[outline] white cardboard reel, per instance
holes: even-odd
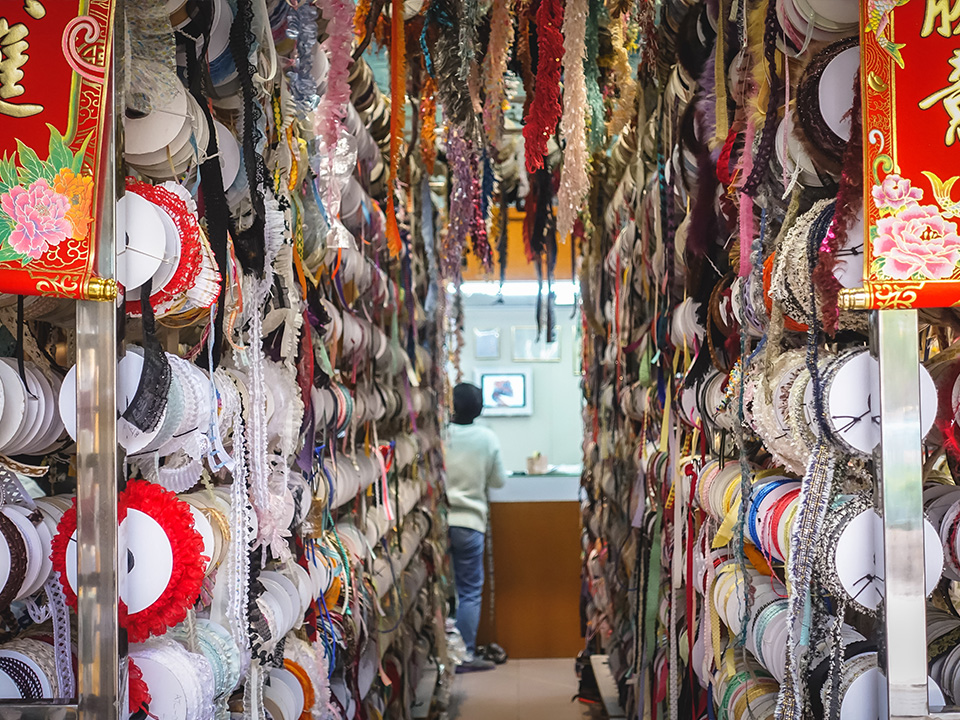
[[[117,280],[128,290],[137,289],[155,275],[162,265],[166,243],[166,235],[163,223],[156,206],[136,193],[128,192],[117,203],[118,221],[117,256]]]
[[[835,551],[836,571],[841,583],[849,596],[865,607],[872,609],[878,608],[883,599],[884,589],[884,564],[883,521],[874,509],[868,509],[858,515],[850,521],[839,537]],[[924,520],[924,533],[926,593],[930,595],[936,587],[943,571],[943,548],[938,534],[929,521]]]

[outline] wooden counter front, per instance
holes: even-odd
[[[584,645],[579,630],[579,600],[581,584],[580,511],[578,502],[556,501],[552,502],[492,502],[490,506],[491,529],[493,542],[496,601],[494,623],[489,618],[489,577],[485,585],[478,644],[497,641],[512,658],[574,658]]]

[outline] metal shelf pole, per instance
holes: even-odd
[[[922,483],[922,443],[920,413],[918,323],[917,310],[885,310],[876,312],[877,341],[880,369],[881,443],[879,453],[879,496],[883,512],[886,666],[889,718],[895,720],[926,717],[928,713],[927,682]]]
[[[78,594],[77,613],[78,661],[77,696],[79,720],[117,720],[124,715],[120,706],[122,691],[120,663],[127,650],[121,647],[118,620],[119,578],[117,499],[121,467],[117,441],[116,372],[119,344],[117,303],[81,301],[77,308],[77,480]],[[117,0],[114,11],[114,50],[108,76],[108,96],[104,126],[109,129],[103,142],[103,180],[99,205],[98,270],[103,278],[116,278],[116,204],[124,189],[122,150],[121,64],[124,26],[122,0]]]

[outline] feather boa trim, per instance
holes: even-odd
[[[450,131],[447,147],[447,155],[452,177],[452,186],[450,204],[450,223],[443,240],[442,269],[445,279],[457,282],[460,277],[462,259],[468,236],[474,216],[474,200],[479,201],[479,197],[473,195],[472,190],[469,146],[460,128],[454,126]]]
[[[391,0],[391,43],[390,47],[391,79],[390,160],[387,205],[387,226],[386,233],[389,251],[392,257],[397,257],[400,253],[402,245],[396,215],[395,200],[398,166],[402,148],[405,119],[406,91],[406,56],[403,0]]]
[[[514,27],[512,17],[514,0],[494,0],[492,10],[490,24],[490,36],[488,49],[483,62],[483,77],[485,92],[483,107],[483,122],[489,144],[494,147],[498,144],[502,128],[504,96],[504,80],[510,48],[514,40]]]
[[[544,167],[548,141],[554,134],[562,113],[560,93],[561,63],[564,51],[564,40],[561,31],[563,20],[563,0],[542,0],[537,13],[538,59],[535,94],[523,131],[525,141],[525,165],[529,174]]]
[[[588,11],[588,0],[570,0],[565,10],[563,25],[564,49],[563,63],[564,73],[563,113],[560,125],[561,133],[565,143],[564,161],[561,171],[558,195],[558,231],[560,239],[564,240],[572,233],[575,221],[589,191],[588,160],[584,109],[587,105],[587,95],[584,68],[586,23]]]
[[[633,77],[628,55],[625,46],[624,18],[618,18],[611,21],[609,26],[615,61],[613,69],[619,89],[619,95],[607,128],[609,137],[613,137],[619,134],[630,122],[635,114],[637,93],[637,83]]]
[[[319,0],[318,5],[324,17],[328,22],[326,31],[328,36],[321,45],[329,58],[329,67],[326,91],[320,100],[315,116],[316,120],[315,125],[316,134],[323,138],[328,147],[334,147],[339,139],[339,132],[344,120],[351,91],[349,83],[349,67],[352,61],[350,51],[354,33],[354,8],[351,0]]]
[[[428,74],[422,86],[420,108],[420,152],[428,175],[433,175],[437,153],[436,146],[436,112],[437,108],[436,97],[437,89],[436,80]]]
[[[599,31],[600,17],[604,10],[603,0],[589,0],[589,14],[587,20],[585,34],[585,56],[584,67],[586,82],[586,95],[589,108],[590,144],[591,150],[595,151],[603,145],[605,129],[605,113],[602,94],[600,87],[600,72],[597,60],[599,53]]]

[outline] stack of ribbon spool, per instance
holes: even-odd
[[[730,2],[666,1],[626,19],[639,23],[641,41],[636,139],[623,132],[609,162],[593,170],[596,207],[605,208],[583,245],[584,475],[583,524],[591,651],[607,655],[628,716],[756,718],[886,718],[883,521],[875,460],[881,421],[879,365],[870,348],[868,314],[838,309],[837,291],[862,285],[864,225],[860,90],[860,3],[805,0]],[[921,314],[920,416],[924,443],[924,567],[929,607],[929,697],[932,707],[957,698],[957,581],[960,575],[957,495],[957,323],[954,311]],[[867,200],[889,215],[921,197],[906,179],[881,174]],[[621,29],[607,24],[613,43]]]
[[[387,249],[384,204],[397,188],[385,181],[388,103],[364,60],[353,61],[354,6],[255,0],[127,3],[125,39],[116,40],[126,71],[123,160],[126,193],[118,200],[117,277],[123,292],[125,344],[117,365],[117,425],[127,482],[117,498],[121,544],[119,616],[129,643],[125,712],[158,720],[201,720],[239,715],[279,720],[407,717],[418,680],[433,658],[446,666],[442,582],[446,548],[440,436],[446,397],[440,317],[435,307],[427,311],[425,268],[437,266],[406,219],[406,202],[396,204],[405,232],[401,249]],[[0,610],[5,631],[0,650],[0,699],[70,699],[76,697],[76,604],[81,585],[75,499],[76,437],[90,429],[77,426],[74,308],[65,301],[2,296],[0,310],[5,338],[0,366]]]

